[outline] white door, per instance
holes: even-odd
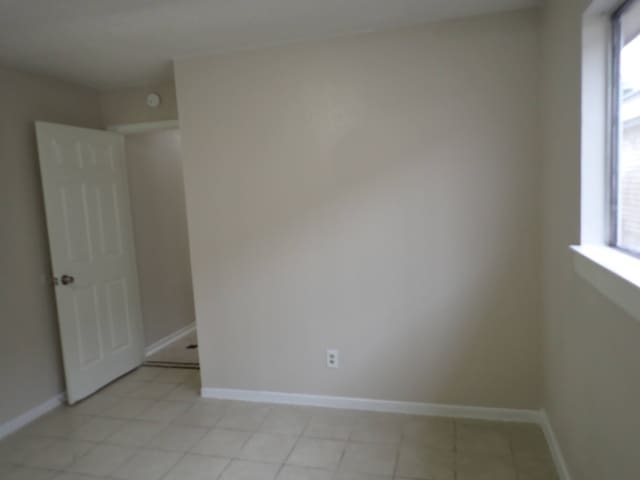
[[[36,122],[36,130],[57,305],[67,390],[68,403],[73,403],[86,397],[111,381],[142,364],[144,350],[141,313],[124,151],[123,135],[110,132],[40,122]]]

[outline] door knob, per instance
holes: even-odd
[[[63,274],[60,280],[63,286],[64,285],[68,285],[73,283],[75,279],[74,278],[73,276],[67,275],[65,274],[64,276]]]

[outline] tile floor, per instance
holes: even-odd
[[[102,478],[121,480],[396,480],[414,479],[438,480],[557,480],[542,432],[536,426],[313,408],[199,399],[199,371],[143,367],[73,407],[62,407],[36,421],[0,443],[0,478],[8,480],[94,480]]]

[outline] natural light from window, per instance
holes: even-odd
[[[635,253],[640,253],[640,37],[636,23],[637,13],[632,10],[621,17],[622,48],[620,55],[620,90],[619,123],[618,127],[619,137],[617,165],[617,198],[613,199],[616,206],[614,213],[617,217],[615,221],[615,242],[618,247]],[[636,3],[632,6],[637,8],[640,4]]]

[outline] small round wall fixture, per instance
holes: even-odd
[[[146,102],[148,106],[152,108],[156,108],[160,105],[161,101],[161,97],[156,93],[151,93],[147,95],[147,97]]]

